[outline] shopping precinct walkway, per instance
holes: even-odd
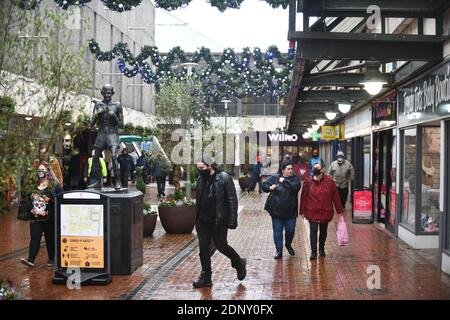
[[[330,223],[326,250],[327,256],[314,261],[309,261],[310,249],[308,238],[308,224],[299,218],[293,245],[296,255],[291,258],[285,249],[283,260],[273,260],[274,249],[270,216],[262,210],[267,194],[259,195],[254,192],[240,195],[239,228],[229,231],[229,242],[248,262],[247,278],[242,282],[237,280],[235,271],[227,258],[217,251],[212,258],[213,270],[213,286],[209,288],[193,289],[192,284],[200,272],[196,234],[178,235],[166,235],[159,221],[153,236],[144,239],[144,265],[131,276],[113,276],[112,282],[106,286],[83,286],[78,290],[70,290],[65,286],[51,284],[53,270],[45,266],[47,258],[44,243],[36,261],[38,265],[32,269],[20,263],[19,258],[26,257],[29,238],[29,223],[16,220],[14,213],[0,216],[0,278],[11,280],[24,299],[171,299],[215,299],[219,300],[240,299],[384,299],[450,299],[450,277],[442,273],[407,245],[374,225],[351,225],[350,212],[345,213],[351,242],[347,247],[337,247],[335,234],[336,220]],[[367,268],[372,265],[379,266],[381,273],[381,289],[369,290],[367,286]],[[156,204],[156,187],[151,185],[146,200]]]

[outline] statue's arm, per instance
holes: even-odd
[[[118,103],[117,107],[117,111],[118,121],[119,128],[123,128],[124,127],[124,123],[123,114],[122,106]]]
[[[96,102],[93,110],[93,114],[90,122],[90,127],[91,127],[95,126],[96,120],[97,122],[97,117],[98,113],[97,110],[97,104]]]

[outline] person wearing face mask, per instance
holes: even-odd
[[[310,226],[311,261],[317,259],[317,233],[320,228],[319,245],[319,252],[320,256],[325,256],[325,245],[327,234],[328,223],[333,219],[335,207],[337,214],[344,214],[343,208],[335,182],[329,175],[325,175],[323,166],[319,163],[316,163],[313,168],[313,172],[314,176],[309,178],[304,184],[301,194],[299,213],[302,218],[306,218],[309,222]]]
[[[265,208],[272,217],[273,235],[276,251],[274,259],[281,259],[283,246],[283,228],[285,232],[285,246],[291,256],[296,255],[292,247],[292,243],[295,233],[296,222],[298,203],[298,193],[301,187],[301,182],[299,177],[293,174],[293,167],[290,162],[284,161],[281,166],[279,173],[268,178],[263,184],[262,188],[264,192],[270,193]]]
[[[329,168],[328,173],[333,179],[335,182],[340,196],[341,202],[344,208],[346,204],[349,191],[350,184],[354,179],[355,175],[355,171],[351,163],[344,158],[344,153],[341,151],[337,151],[337,160],[332,163]]]
[[[199,255],[202,268],[200,276],[192,285],[196,288],[212,286],[211,273],[212,275],[211,264],[210,244],[212,239],[218,251],[228,257],[231,261],[231,266],[237,270],[237,278],[242,281],[246,276],[246,259],[240,257],[238,253],[228,244],[227,239],[228,229],[236,229],[238,225],[237,219],[238,203],[236,191],[233,181],[230,175],[219,169],[212,159],[204,159],[204,161],[196,164],[199,174],[197,181],[196,212],[196,223],[195,225],[199,243]]]
[[[35,266],[35,259],[39,252],[42,233],[45,236],[48,258],[47,266],[54,266],[55,250],[55,239],[54,200],[57,195],[64,191],[61,187],[50,174],[49,166],[47,162],[42,162],[38,167],[37,172],[38,182],[32,191],[24,196],[23,200],[27,213],[26,219],[30,221],[30,241],[28,259],[22,258],[19,260],[26,265],[31,267]]]
[[[316,163],[320,163],[323,168],[325,167],[324,161],[319,157],[319,150],[316,148],[315,147],[312,151],[312,156],[310,160],[309,161],[310,172],[310,176],[313,176],[313,168]]]

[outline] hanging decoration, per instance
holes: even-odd
[[[144,0],[101,0],[107,8],[114,11],[121,12],[132,10],[140,4]],[[154,0],[156,7],[170,11],[186,7],[193,0]],[[211,6],[216,7],[220,12],[224,12],[227,9],[239,9],[241,4],[245,0],[209,0]],[[65,10],[72,6],[83,6],[92,0],[54,0],[61,8]],[[18,0],[19,7],[23,9],[35,9],[37,5],[39,5],[42,0]],[[289,0],[263,0],[266,2],[273,8],[277,8],[281,6],[285,10],[289,4]]]
[[[248,48],[244,48],[242,52],[237,54],[232,48],[225,49],[219,57],[213,55],[209,49],[203,47],[189,56],[179,47],[174,47],[164,56],[160,55],[156,46],[144,46],[140,54],[135,57],[124,42],[116,44],[112,50],[103,52],[96,40],[92,39],[88,42],[90,51],[98,61],[109,61],[116,59],[119,71],[127,77],[134,77],[139,74],[145,83],[158,85],[172,79],[183,81],[188,78],[188,69],[180,64],[190,62],[197,63],[198,67],[191,69],[192,77],[201,81],[203,93],[207,96],[213,96],[221,98],[227,96],[233,96],[239,98],[249,95],[261,96],[269,94],[276,97],[286,96],[290,86],[290,77],[296,48],[289,48],[288,54],[281,54],[276,46],[272,46],[264,53],[258,47],[252,51]]]

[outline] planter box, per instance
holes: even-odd
[[[157,220],[157,215],[152,215],[148,214],[150,215],[143,215],[143,230],[144,236],[152,236],[153,233],[155,229]]]
[[[250,177],[243,177],[238,179],[238,182],[242,192],[243,191],[244,191],[250,187],[252,183],[252,178]]]
[[[175,234],[192,233],[195,223],[196,213],[196,206],[179,206],[167,207],[159,206],[158,210],[161,223],[166,233],[171,234]]]

